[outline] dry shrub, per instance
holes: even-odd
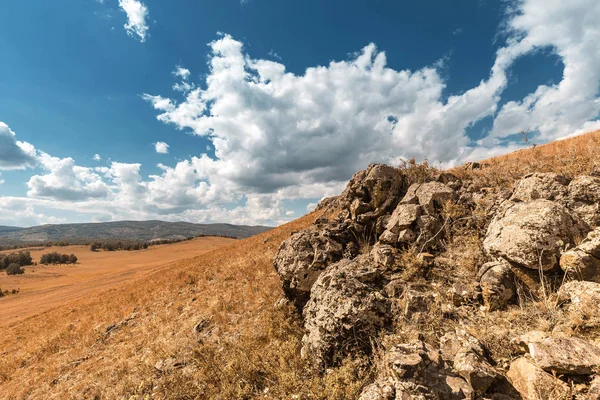
[[[434,175],[439,172],[437,168],[430,166],[428,162],[426,161],[419,163],[413,158],[409,159],[411,160],[401,160],[400,164],[397,168],[407,177],[410,184],[420,183],[424,183],[432,180]]]

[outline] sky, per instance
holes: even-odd
[[[339,194],[352,174],[376,161],[395,165],[411,157],[445,167],[509,152],[517,149],[600,129],[600,3],[596,0],[466,0],[462,1],[254,0],[23,0],[3,3],[0,9],[0,225],[27,226],[55,223],[161,219],[169,221],[277,225],[296,218],[313,209],[321,198]],[[520,131],[527,131],[531,142],[524,143]]]

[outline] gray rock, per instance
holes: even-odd
[[[558,267],[561,249],[567,244],[572,244],[575,238],[582,234],[581,229],[575,224],[568,211],[564,206],[547,200],[540,199],[524,203],[507,202],[489,225],[483,245],[485,251],[491,256],[497,258],[502,258],[526,268],[534,269],[551,270]]]
[[[342,244],[343,240],[329,230],[314,226],[309,229],[293,235],[282,243],[274,260],[274,266],[282,282],[283,288],[287,298],[293,302],[300,309],[308,300],[311,287],[326,267],[340,260],[343,256],[344,248]]]
[[[597,228],[588,234],[584,241],[575,248],[563,253],[560,259],[560,265],[570,278],[579,280],[600,282],[600,228]]]
[[[387,283],[381,271],[367,254],[351,260],[345,259],[333,265],[320,276],[312,288],[310,299],[303,310],[305,333],[303,340],[302,355],[312,357],[321,364],[326,366],[335,364],[340,358],[351,352],[361,349],[369,351],[371,346],[370,339],[378,334],[380,330],[389,325],[391,320],[390,303],[382,287]]]
[[[572,210],[591,227],[600,226],[600,178],[591,176],[579,176],[572,180],[568,187],[569,191],[568,207]]]
[[[496,261],[484,264],[480,269],[478,274],[478,278],[481,288],[484,301],[490,311],[499,310],[505,308],[508,303],[512,300],[516,293],[515,277],[509,265],[506,261]]]
[[[567,195],[569,180],[563,176],[553,173],[534,173],[526,176],[517,183],[511,199],[524,202],[541,199],[550,200],[556,200],[564,198]]]
[[[386,229],[396,234],[405,229],[410,229],[417,220],[421,215],[421,207],[415,204],[399,204],[393,212],[387,224]]]
[[[416,196],[418,199],[419,204],[423,209],[426,214],[433,215],[437,214],[445,202],[448,201],[453,200],[455,196],[455,192],[451,188],[444,184],[439,182],[428,182],[419,185],[415,191]]]

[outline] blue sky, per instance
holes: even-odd
[[[505,152],[524,146],[513,138],[522,129],[530,130],[539,143],[599,128],[600,38],[596,28],[600,7],[594,0],[571,2],[536,0],[510,1],[343,1],[217,0],[168,2],[157,0],[76,0],[56,2],[26,0],[2,4],[0,22],[0,224],[26,226],[47,223],[141,219],[277,224],[302,215],[324,196],[337,194],[354,172],[372,162],[397,163],[400,158],[415,157],[445,166]]]

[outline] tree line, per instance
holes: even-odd
[[[24,272],[23,266],[32,265],[33,261],[29,251],[21,251],[17,253],[4,254],[0,254],[0,270],[6,270],[7,275],[23,274]]]
[[[57,252],[47,253],[42,255],[40,259],[40,263],[45,265],[52,264],[73,264],[77,263],[78,259],[74,254],[61,254]]]

